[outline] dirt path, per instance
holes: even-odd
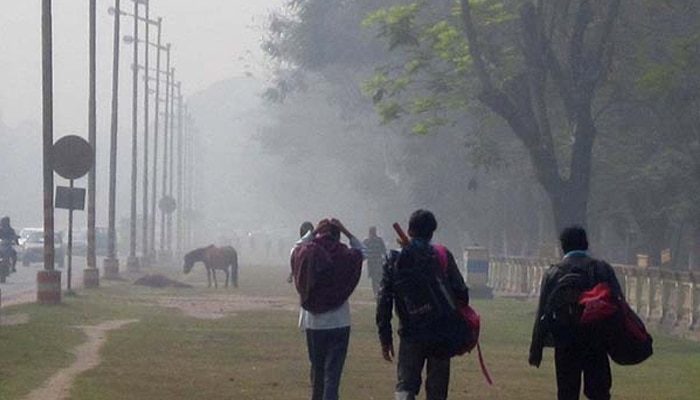
[[[216,294],[205,296],[183,296],[161,297],[154,298],[155,302],[162,307],[178,309],[187,315],[192,317],[204,319],[215,319],[235,315],[240,312],[246,311],[265,310],[283,310],[295,312],[298,311],[298,300],[292,297],[262,297],[234,294]]]
[[[118,329],[128,324],[139,321],[137,320],[113,320],[94,326],[85,326],[81,327],[87,335],[87,341],[73,350],[76,358],[72,365],[59,371],[54,375],[40,388],[30,393],[24,400],[60,400],[65,399],[68,395],[74,378],[81,373],[97,366],[100,362],[99,351],[102,346],[105,342],[109,331]]]

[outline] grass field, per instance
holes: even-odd
[[[86,339],[80,327],[116,319],[136,319],[140,321],[110,333],[101,353],[102,361],[99,366],[77,377],[68,399],[233,399],[284,400],[309,398],[308,364],[303,333],[296,328],[297,318],[293,288],[285,283],[285,268],[253,267],[241,270],[241,289],[208,289],[204,287],[203,271],[197,270],[185,280],[197,286],[192,289],[157,289],[122,283],[103,283],[103,287],[94,291],[79,290],[77,296],[66,296],[60,306],[40,306],[32,304],[2,308],[2,319],[25,313],[29,317],[27,323],[0,327],[0,399],[20,399],[61,368],[70,365],[75,357],[70,351]],[[475,354],[453,359],[450,399],[554,399],[555,393],[552,351],[547,348],[541,369],[530,368],[526,362],[534,303],[509,299],[498,299],[491,301],[472,301],[482,316],[481,346],[495,384],[489,388],[481,375]],[[613,366],[613,399],[694,400],[700,398],[700,344],[655,333],[655,355],[642,365],[633,367]],[[374,326],[374,312],[368,283],[364,281],[352,299],[353,323],[349,353],[342,381],[341,399],[393,399],[395,367],[381,359]],[[217,319],[197,318],[161,305],[163,301],[181,298],[192,307],[242,295],[265,297],[264,306],[251,310],[222,310],[227,316]],[[183,281],[178,271],[172,276]]]

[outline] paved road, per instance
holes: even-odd
[[[18,261],[17,268],[17,272],[10,275],[5,283],[0,284],[0,302],[3,307],[7,305],[32,302],[36,301],[36,295],[37,289],[36,280],[37,272],[43,268],[43,264],[32,264],[29,266],[23,266]],[[71,288],[78,289],[83,287],[83,271],[86,267],[85,258],[81,257],[74,257],[73,262],[72,269]],[[67,262],[65,267],[57,270],[61,272],[61,282],[63,290],[67,290]]]

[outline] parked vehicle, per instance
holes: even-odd
[[[77,229],[73,232],[72,255],[84,257],[87,255],[87,229]],[[104,257],[107,256],[108,246],[108,232],[107,228],[101,227],[95,227],[95,255]]]
[[[28,266],[33,263],[43,262],[44,256],[44,232],[43,228],[25,228],[20,231],[19,246],[19,252],[18,257],[21,261],[23,266]],[[54,233],[55,264],[60,268],[64,267],[65,253],[62,234],[58,233]]]

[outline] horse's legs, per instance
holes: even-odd
[[[234,259],[234,261],[231,265],[231,281],[233,286],[237,288],[238,288],[238,266],[237,259]]]
[[[212,272],[214,283],[214,287],[217,288],[218,288],[218,285],[216,275],[216,268],[212,268]]]
[[[210,273],[211,275],[211,270],[207,265],[206,269],[207,273],[208,285],[209,289],[211,286],[211,278]]]

